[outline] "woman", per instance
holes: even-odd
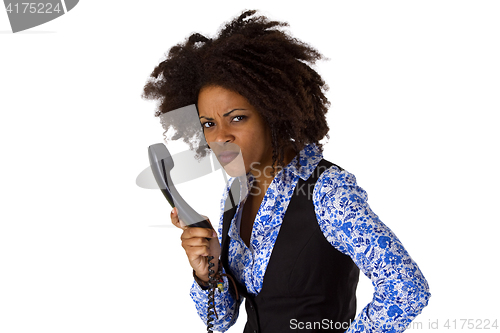
[[[248,319],[244,332],[285,332],[297,330],[312,332],[322,330],[356,332],[402,332],[421,311],[430,297],[427,281],[395,235],[370,209],[365,191],[357,185],[354,175],[322,158],[322,145],[318,142],[328,135],[328,126],[325,117],[329,104],[324,94],[327,88],[320,76],[309,65],[322,58],[315,49],[291,37],[280,29],[287,23],[270,21],[252,11],[247,11],[224,27],[214,40],[195,34],[171,49],[167,58],[156,67],[144,89],[143,98],[162,99],[156,116],[190,104],[196,104],[206,140],[223,165],[231,162],[235,154],[216,151],[217,147],[238,146],[243,157],[245,177],[231,177],[221,202],[221,213],[218,231],[183,226],[174,208],[171,215],[172,223],[183,230],[181,237],[195,280],[191,289],[191,296],[202,319],[207,318],[209,275],[207,256],[215,257],[213,270],[224,286],[215,290],[215,311],[214,330],[225,332],[236,320],[244,297]],[[355,292],[360,270],[371,279],[375,288],[373,300],[355,317]],[[242,193],[241,203],[231,209],[227,209],[231,190],[235,193]]]

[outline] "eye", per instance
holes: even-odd
[[[212,122],[206,122],[202,123],[202,125],[204,128],[208,128],[214,126],[214,123]]]
[[[245,119],[247,117],[243,115],[237,115],[239,116],[235,116],[233,119],[233,121],[238,122],[239,122]]]

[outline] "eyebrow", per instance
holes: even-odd
[[[232,113],[232,112],[240,110],[246,110],[248,109],[238,108],[236,109],[234,109],[224,114],[223,113],[223,117],[226,117]],[[214,120],[214,118],[206,117],[207,116],[202,116],[200,117],[199,118],[199,119],[204,118],[208,120]]]

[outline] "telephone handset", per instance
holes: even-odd
[[[148,150],[151,169],[157,183],[165,197],[172,207],[177,207],[179,217],[187,226],[194,227],[212,228],[209,222],[195,211],[182,197],[178,192],[173,183],[170,174],[170,170],[175,166],[171,155],[166,147],[163,143],[160,143],[149,146]]]
[[[149,146],[148,150],[150,165],[155,179],[160,189],[171,206],[177,208],[179,217],[188,227],[197,227],[212,228],[209,222],[195,211],[182,197],[175,188],[170,175],[170,170],[174,167],[174,163],[169,151],[163,143],[160,143]],[[215,273],[213,269],[214,264],[210,261],[214,259],[213,255],[208,257],[209,273],[209,290],[207,320],[207,331],[212,332],[213,323],[215,311],[214,292],[216,281],[214,277]]]

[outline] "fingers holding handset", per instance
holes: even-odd
[[[175,207],[171,213],[172,224],[177,227],[183,230],[181,235],[182,247],[184,248],[190,264],[199,278],[204,281],[208,281],[208,262],[207,257],[212,255],[215,259],[212,261],[215,265],[213,268],[216,272],[218,268],[218,259],[220,255],[220,245],[217,236],[217,234],[214,229],[195,227],[188,227],[179,219],[177,210]],[[207,216],[203,216],[210,224],[211,224]]]
[[[170,217],[171,215],[171,220],[173,225],[181,229],[185,229],[187,227],[186,224],[179,219],[177,208],[174,207],[171,212]]]

